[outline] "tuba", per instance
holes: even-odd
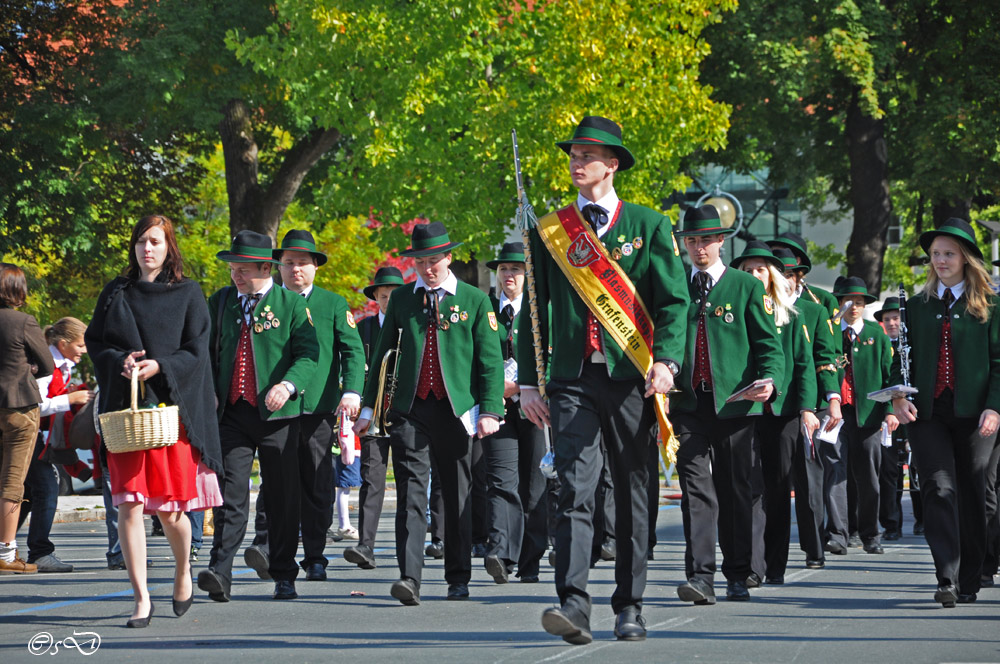
[[[390,425],[386,418],[390,406],[394,397],[398,381],[397,377],[399,364],[402,329],[397,329],[397,344],[395,348],[391,348],[383,355],[378,375],[378,389],[373,414],[366,435],[381,438],[388,437],[388,429]],[[390,362],[392,367],[390,374]]]

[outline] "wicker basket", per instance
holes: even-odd
[[[103,439],[109,452],[118,453],[138,451],[168,446],[177,442],[179,434],[179,410],[177,406],[160,407],[148,409],[139,409],[137,404],[139,387],[138,369],[133,369],[131,380],[131,409],[107,413],[99,415]]]

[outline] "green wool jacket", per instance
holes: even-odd
[[[992,308],[987,322],[983,323],[966,312],[967,301],[964,293],[951,308],[952,348],[955,377],[954,411],[957,417],[979,418],[983,410],[990,409],[1000,412],[1000,319],[997,308],[1000,304],[1000,298],[991,295]],[[907,300],[906,309],[911,368],[911,384],[920,391],[912,397],[920,420],[930,419],[932,415],[944,304],[935,296],[926,301],[921,293]],[[902,383],[898,354],[893,360],[889,385]]]
[[[893,354],[891,341],[879,323],[864,319],[862,331],[851,348],[844,348],[844,332],[836,328],[839,354],[851,362],[854,379],[856,420],[859,427],[879,427],[887,412],[891,412],[891,406],[868,399],[866,394],[889,386],[890,372]],[[845,368],[839,368],[838,373],[838,385],[842,384],[845,374]]]
[[[497,316],[499,330],[498,335],[501,345],[501,352],[504,363],[509,357],[507,342],[508,334],[513,330],[513,355],[516,362],[518,357],[518,348],[519,328],[518,321],[522,313],[530,317],[526,309],[528,301],[526,296],[522,297],[522,307],[516,315],[511,319],[500,309],[500,302],[499,298],[491,296],[491,304]]]
[[[800,299],[807,298],[813,302],[823,306],[827,309],[829,317],[833,317],[839,310],[839,300],[830,292],[816,286],[806,284]]]
[[[741,400],[726,404],[725,400],[733,393],[760,378],[771,377],[775,382],[775,391],[779,390],[785,370],[785,358],[772,314],[765,309],[765,291],[762,283],[749,274],[732,268],[727,268],[709,293],[705,307],[706,327],[716,413],[722,419],[763,413],[763,403]],[[692,383],[701,297],[688,272],[685,276],[691,300],[687,316],[687,344],[685,358],[676,386],[682,393],[670,395],[670,411],[693,412],[697,407],[697,398]]]
[[[480,405],[480,415],[491,414],[502,418],[504,413],[503,396],[503,361],[498,337],[499,327],[489,297],[476,288],[459,280],[456,294],[443,297],[439,304],[439,320],[448,324],[447,329],[437,329],[438,354],[446,391],[454,413],[458,418],[476,404]],[[390,408],[403,413],[409,413],[414,401],[426,340],[427,316],[424,312],[424,292],[415,293],[412,283],[395,289],[390,298],[383,325],[372,358],[381,358],[389,348],[395,348],[402,332],[396,392]],[[365,389],[363,406],[373,407],[378,389],[377,381],[369,380]],[[373,361],[373,377],[377,370]]]
[[[805,325],[812,343],[813,362],[816,369],[817,400],[813,407],[822,408],[826,406],[826,394],[839,393],[840,387],[836,365],[839,352],[838,336],[827,309],[822,305],[816,303],[810,298],[800,296],[795,303],[801,324]]]
[[[812,335],[809,331],[805,316],[800,313],[792,318],[786,325],[777,327],[777,331],[784,357],[785,370],[780,378],[775,377],[775,389],[778,395],[770,402],[773,414],[784,416],[798,415],[803,410],[814,410],[817,400],[817,375],[815,369]]]
[[[304,413],[332,414],[339,404],[343,392],[351,391],[359,394],[363,391],[365,365],[364,350],[358,331],[346,299],[336,293],[314,286],[306,300],[319,345],[318,368],[304,393]]]
[[[649,313],[654,327],[653,356],[656,361],[672,360],[681,366],[684,353],[688,294],[683,282],[684,276],[683,264],[675,252],[669,219],[649,208],[623,202],[619,217],[601,240],[610,252],[629,244],[632,248],[629,256],[622,255],[618,262],[631,281]],[[550,255],[534,228],[529,235],[541,330],[547,369],[547,380],[575,380],[581,375],[584,357],[587,308]],[[603,328],[602,341],[609,377],[618,380],[645,378]],[[517,357],[534,358],[531,315],[521,315],[518,322]],[[534,386],[539,383],[534,360],[519,363],[519,385]],[[522,308],[527,312],[527,287]]]
[[[254,309],[254,321],[263,325],[267,320],[267,314],[272,314],[271,328],[257,332],[251,329],[251,338],[258,391],[258,407],[262,420],[274,420],[298,417],[303,413],[304,396],[316,371],[319,352],[316,334],[307,314],[307,302],[299,295],[274,284]],[[225,287],[209,297],[209,309],[212,316],[212,343],[218,342],[218,353],[213,355],[213,367],[220,422],[228,400],[229,392],[243,317],[236,287]],[[296,392],[281,409],[272,414],[264,404],[268,390],[283,380],[289,380],[296,388]],[[225,297],[219,317],[220,300]]]

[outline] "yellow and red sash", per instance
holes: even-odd
[[[643,376],[647,375],[653,364],[653,338],[654,326],[649,313],[625,271],[611,258],[603,244],[583,218],[578,207],[574,204],[542,217],[538,222],[539,235],[552,257],[576,292],[606,331]],[[655,394],[654,399],[656,415],[665,441],[673,435],[672,427],[666,417],[665,395]]]

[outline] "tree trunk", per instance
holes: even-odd
[[[285,211],[294,198],[306,175],[324,154],[333,147],[340,138],[340,132],[334,129],[316,129],[301,137],[285,155],[280,167],[266,191],[261,187],[258,177],[259,159],[248,108],[242,100],[234,99],[227,104],[219,128],[223,147],[230,214],[230,227],[232,236],[244,228],[268,235],[276,242],[279,225]]]
[[[932,212],[933,216],[933,228],[939,228],[943,222],[950,218],[959,218],[969,222],[972,202],[970,198],[962,200],[935,201]]]
[[[846,254],[848,275],[863,278],[870,292],[876,296],[880,294],[885,251],[887,247],[887,234],[891,216],[891,206],[887,168],[887,149],[884,134],[884,121],[871,117],[862,111],[855,91],[848,113],[846,124],[846,136],[850,166],[851,189],[850,196],[854,211],[854,223]]]

